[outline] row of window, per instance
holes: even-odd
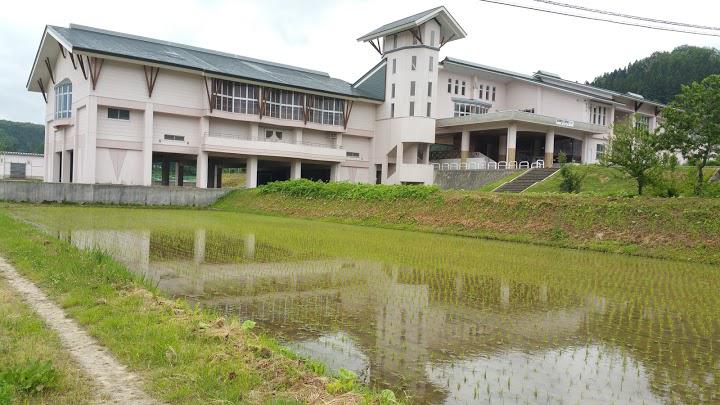
[[[454,117],[462,117],[471,115],[475,115],[484,114],[488,112],[488,107],[480,105],[467,103],[456,102],[454,105]]]
[[[436,31],[432,30],[430,32],[430,41],[429,46],[434,47],[436,46]],[[394,34],[392,37],[392,48],[390,49],[386,49],[386,53],[387,51],[388,50],[397,49],[398,47],[398,34]],[[418,40],[414,35],[413,37],[413,45],[418,45],[419,41]]]
[[[411,61],[410,70],[412,71],[416,71],[417,69],[417,56],[413,55],[412,57],[411,55]],[[428,71],[432,72],[434,69],[435,61],[433,56],[430,56],[428,60]],[[397,72],[397,59],[393,58],[392,61],[392,74],[396,74]]]
[[[410,96],[415,96],[416,94],[416,81],[411,81],[410,84]],[[427,96],[430,97],[432,96],[432,82],[428,82],[427,85]],[[391,83],[391,98],[395,98],[396,94],[396,87],[395,83]]]
[[[415,103],[416,102],[412,101],[409,104],[409,116],[414,117],[412,116],[416,116],[415,111]],[[426,106],[426,117],[431,117],[432,109],[432,103],[427,101]],[[395,116],[395,103],[391,103],[390,108],[391,106],[390,113],[390,118],[394,118]]]
[[[308,121],[328,125],[344,125],[344,114],[345,100],[336,98],[312,95],[293,91],[276,89],[267,89],[265,95],[265,115],[270,117],[293,120],[303,120],[305,107],[308,106]],[[223,111],[247,114],[259,114],[260,107],[259,96],[260,88],[255,85],[224,80],[217,80],[214,88],[215,104],[214,108]]]
[[[455,79],[453,84],[453,78],[448,78],[447,92],[452,94],[454,89],[454,94],[464,96],[466,95],[466,82]],[[482,84],[479,87],[479,99],[483,99],[494,102],[496,99],[496,87],[487,85],[484,88]],[[484,98],[483,95],[483,88],[484,90]]]

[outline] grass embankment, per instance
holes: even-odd
[[[317,376],[324,371],[323,365],[299,359],[270,339],[254,334],[238,319],[218,317],[213,311],[195,308],[181,301],[165,299],[131,274],[128,270],[103,253],[80,251],[69,244],[46,235],[0,211],[0,252],[23,275],[37,284],[74,319],[123,363],[143,378],[146,391],[156,398],[173,403],[294,403],[295,399],[339,400],[344,403],[367,402],[381,403],[379,398],[346,377],[335,380]],[[53,347],[44,349],[34,337],[43,335],[29,331],[25,348],[47,359],[43,352]],[[4,314],[0,320],[3,324],[19,322]],[[335,394],[328,393],[328,388],[335,389]],[[72,391],[63,395],[76,395]],[[352,387],[352,392],[342,393]]]
[[[0,360],[0,405],[15,403],[66,403],[79,404],[91,402],[96,399],[92,383],[78,369],[77,365],[63,348],[60,340],[57,335],[46,327],[43,322],[0,277]]]
[[[585,176],[582,182],[580,194],[590,194],[600,196],[631,196],[637,194],[637,182],[616,168],[593,165],[588,166],[578,166],[574,169],[584,172]],[[680,166],[674,171],[667,171],[663,173],[662,185],[650,185],[646,191],[648,196],[661,196],[666,195],[668,186],[672,186],[679,195],[692,196],[697,173],[696,168],[687,166]],[[557,174],[547,179],[534,185],[523,193],[560,193],[562,177]],[[704,171],[705,178],[709,179],[719,169],[715,167],[707,167]],[[708,184],[707,188],[720,188],[720,187]]]
[[[298,189],[306,189],[287,181],[287,186],[262,187],[256,190],[237,190],[219,201],[215,206],[225,210],[282,215],[350,223],[515,241],[682,260],[691,260],[708,263],[720,263],[720,199],[702,198],[626,198],[568,195],[510,195],[499,193],[486,193],[451,191],[442,192],[433,187],[413,187],[426,190],[418,193],[424,196],[413,198],[401,198],[382,193],[374,198],[333,198],[320,193],[297,193]]]

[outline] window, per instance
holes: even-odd
[[[395,83],[394,83],[392,84],[391,85],[391,98],[395,98]]]
[[[411,70],[414,71],[416,70],[417,64],[417,56],[415,56],[413,55],[411,59]]]
[[[414,110],[415,104],[412,100],[410,103],[409,110],[409,116],[414,116]]]
[[[427,117],[431,117],[431,104],[429,101],[427,104],[427,108],[426,115]]]
[[[346,157],[358,159],[360,158],[360,154],[361,153],[357,152],[346,151]]]
[[[456,79],[455,82],[454,94],[456,94],[457,95],[459,91],[459,80]]]
[[[394,111],[395,113],[395,104],[393,103],[391,103],[391,108],[390,117],[393,118],[394,118],[395,114]]]
[[[600,160],[601,159],[605,152],[605,144],[600,144],[600,143],[596,145],[596,160]]]
[[[255,85],[224,80],[216,80],[213,94],[215,97],[215,109],[223,111],[240,113],[245,114],[259,114],[258,89]]]
[[[398,45],[397,44],[398,37],[397,34],[394,34],[393,37],[393,49],[396,49]]]
[[[607,119],[607,107],[604,106],[594,105],[591,111],[591,123],[598,125],[605,126]]]
[[[303,104],[305,95],[302,93],[284,90],[274,89],[270,89],[265,100],[265,114],[270,117],[294,120],[304,120],[303,109]]]
[[[648,130],[650,129],[650,116],[638,115],[636,121],[636,127],[639,128],[644,128]]]
[[[494,102],[496,99],[496,88],[494,85],[492,88],[492,101]]]
[[[460,117],[472,115],[484,114],[488,112],[488,107],[482,105],[466,103],[460,103],[456,102],[454,105],[454,117]]]
[[[335,98],[319,96],[314,96],[308,95],[309,110],[310,114],[309,121],[329,125],[343,125],[345,100]]]
[[[436,34],[434,30],[431,30],[430,34],[431,34],[430,46],[434,47],[435,45]]]
[[[484,86],[483,84],[479,84],[479,93],[478,97],[479,99],[483,99],[483,92]]]
[[[448,84],[447,89],[448,93],[452,93],[452,80],[450,77],[448,80]]]
[[[282,130],[272,129],[266,129],[264,130],[265,136],[265,140],[268,141],[276,142],[278,141],[282,141],[283,137],[283,132]]]
[[[183,142],[185,141],[185,137],[184,136],[169,134],[165,134],[164,137],[165,140],[174,141],[178,141]]]
[[[521,112],[529,113],[534,114],[535,112],[535,108],[528,108],[519,110]]]
[[[489,94],[490,90],[490,86],[488,84],[486,87],[485,95],[485,99],[488,100],[490,99],[490,95]]]
[[[410,84],[410,96],[415,96],[416,81],[411,81]]]
[[[461,95],[464,96],[465,96],[466,90],[466,82],[464,81],[462,82],[461,91]]]
[[[396,63],[397,65],[396,59],[393,59],[392,64],[392,73],[395,74],[396,72]]]
[[[429,58],[429,71],[432,72],[434,68],[434,59],[431,55]]]
[[[427,92],[427,96],[430,97],[432,96],[432,82],[428,82]]]
[[[56,85],[54,89],[55,93],[55,119],[70,118],[72,109],[72,83],[67,79]]]
[[[110,119],[112,119],[129,120],[130,114],[129,110],[112,108],[108,108],[108,112],[107,117]]]

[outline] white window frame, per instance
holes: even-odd
[[[636,120],[635,124],[636,128],[645,128],[648,130],[652,129],[651,128],[651,117],[646,115],[638,114]]]
[[[590,121],[593,124],[603,126],[607,126],[608,110],[607,106],[596,104],[592,104],[590,114],[591,114]]]
[[[231,112],[254,115],[259,114],[259,100],[258,98],[259,90],[257,86],[250,84],[225,80],[220,80],[216,85],[213,93],[215,97],[215,104],[214,108],[221,111]]]
[[[309,121],[326,125],[331,125],[340,126],[344,125],[344,106],[345,100],[337,98],[318,96],[312,96],[308,95],[308,97],[312,97],[309,110]]]
[[[473,115],[478,115],[485,114],[489,111],[488,107],[476,104],[469,103],[455,102],[454,105],[454,117],[461,117]]]
[[[55,119],[72,118],[72,83],[68,78],[59,83],[54,87],[55,97],[54,115]]]

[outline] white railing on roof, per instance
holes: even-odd
[[[501,161],[497,162],[493,161],[481,162],[469,162],[433,163],[433,169],[442,171],[461,170],[504,170],[527,169],[544,168],[545,166],[544,160],[538,160],[534,162],[523,161],[519,162],[515,161]]]

